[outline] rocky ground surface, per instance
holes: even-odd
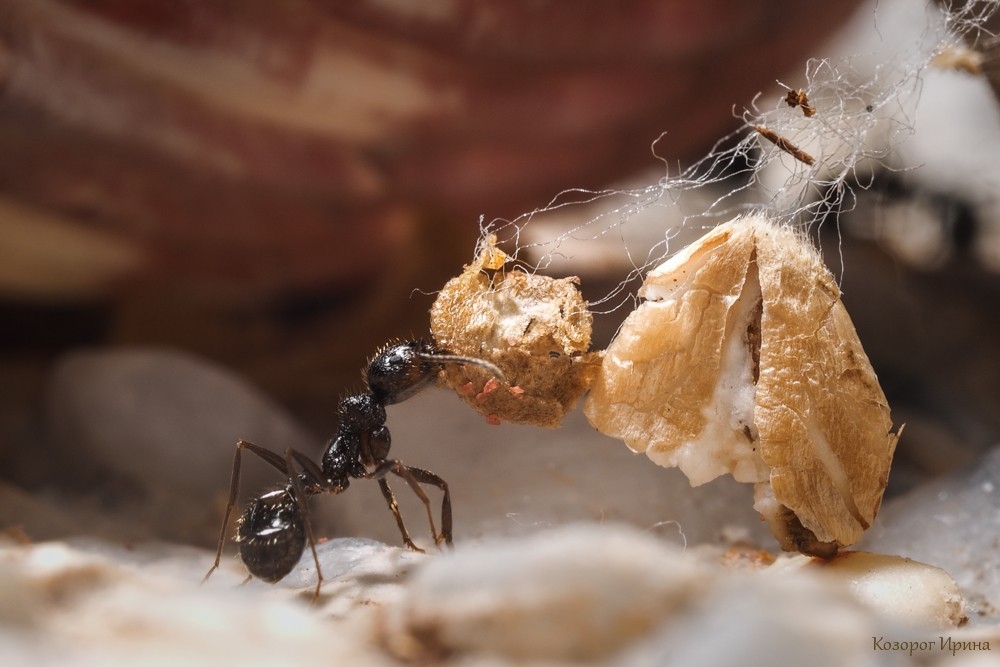
[[[314,600],[315,568],[308,551],[297,569],[276,585],[249,581],[230,543],[219,570],[202,585],[211,561],[229,477],[233,433],[242,433],[278,449],[291,445],[315,453],[318,443],[287,413],[229,373],[195,358],[164,350],[74,354],[51,375],[46,415],[53,428],[38,454],[55,481],[30,493],[6,483],[0,490],[5,533],[0,551],[0,657],[4,664],[134,664],[139,657],[148,664],[304,664],[310,661],[346,661],[350,664],[674,664],[812,662],[837,665],[993,664],[1000,641],[1000,548],[1000,450],[989,451],[974,465],[891,498],[860,548],[826,565],[780,554],[752,507],[749,488],[721,479],[693,489],[679,472],[660,468],[589,427],[577,411],[561,430],[489,425],[446,391],[432,390],[389,409],[396,456],[434,471],[450,482],[455,505],[455,549],[438,552],[429,542],[421,508],[402,483],[397,489],[411,533],[430,551],[426,556],[401,549],[399,535],[374,482],[358,481],[340,496],[318,498],[313,505],[324,586]],[[280,480],[267,467],[247,463],[243,499]],[[60,474],[76,472],[102,485],[57,484]]]

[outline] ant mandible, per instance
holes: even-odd
[[[445,363],[471,364],[483,367],[502,380],[504,375],[497,367],[483,360],[449,354],[423,339],[388,345],[373,357],[363,375],[367,391],[344,398],[337,409],[340,422],[336,436],[330,439],[319,464],[295,449],[288,449],[283,456],[247,441],[240,440],[236,446],[228,498],[214,563],[204,577],[203,582],[219,567],[230,516],[237,500],[243,450],[249,450],[288,478],[286,483],[251,500],[238,522],[235,540],[239,545],[239,555],[251,576],[273,583],[285,577],[299,561],[307,541],[318,573],[314,598],[319,596],[322,575],[307,510],[307,501],[312,496],[324,493],[336,495],[347,490],[351,478],[377,480],[407,548],[422,552],[412,541],[406,529],[395,497],[386,479],[390,473],[402,478],[424,504],[435,544],[452,544],[452,519],[450,494],[447,483],[433,472],[410,466],[388,457],[391,441],[385,407],[408,399],[435,381]],[[436,531],[430,501],[420,484],[433,485],[442,491],[441,532]]]

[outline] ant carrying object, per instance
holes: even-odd
[[[227,504],[214,562],[204,579],[218,568],[226,538],[226,528],[237,499],[243,450],[249,450],[288,478],[286,483],[251,500],[237,523],[236,541],[239,545],[240,557],[252,576],[273,584],[285,577],[299,561],[308,541],[317,573],[315,596],[319,595],[322,575],[306,507],[309,497],[323,493],[337,495],[349,488],[350,478],[377,480],[407,548],[420,552],[407,532],[395,497],[386,479],[390,473],[403,479],[425,505],[434,543],[452,545],[451,499],[447,483],[435,473],[388,458],[391,441],[385,406],[404,401],[434,382],[445,364],[452,363],[479,365],[503,380],[503,374],[497,367],[483,360],[449,354],[422,339],[388,345],[372,359],[364,373],[366,392],[343,398],[338,407],[340,422],[336,436],[330,439],[319,464],[295,449],[288,449],[283,456],[247,441],[240,440],[236,446]],[[437,533],[429,499],[420,484],[433,485],[442,491],[441,532]]]

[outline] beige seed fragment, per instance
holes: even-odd
[[[484,359],[503,370],[505,382],[499,382],[487,370],[471,365],[450,364],[443,372],[443,381],[492,423],[507,422],[555,427],[576,404],[589,387],[600,363],[600,353],[589,352],[592,317],[577,287],[578,279],[574,277],[560,279],[531,274],[518,269],[503,270],[505,255],[495,247],[495,236],[486,239],[476,260],[443,288],[431,309],[431,329],[436,345],[450,353]]]
[[[661,465],[680,468],[695,486],[728,472],[737,480],[755,484],[755,504],[784,550],[829,557],[840,547],[855,543],[870,525],[879,508],[898,434],[892,433],[887,402],[840,297],[839,287],[815,250],[803,237],[761,215],[752,215],[720,226],[649,273],[639,295],[647,299],[628,317],[609,347],[584,409],[593,425]]]

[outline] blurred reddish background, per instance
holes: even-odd
[[[327,405],[356,379],[365,357],[388,337],[425,333],[431,298],[411,291],[437,289],[470,258],[480,218],[511,217],[544,203],[564,187],[598,188],[655,163],[649,144],[665,131],[657,152],[673,162],[695,159],[737,123],[732,113],[784,75],[795,71],[849,15],[855,2],[627,0],[619,3],[475,2],[468,0],[336,2],[308,0],[0,0],[0,306],[6,385],[29,393],[40,382],[34,368],[54,353],[81,344],[160,343],[181,346],[232,365],[294,406]]]

